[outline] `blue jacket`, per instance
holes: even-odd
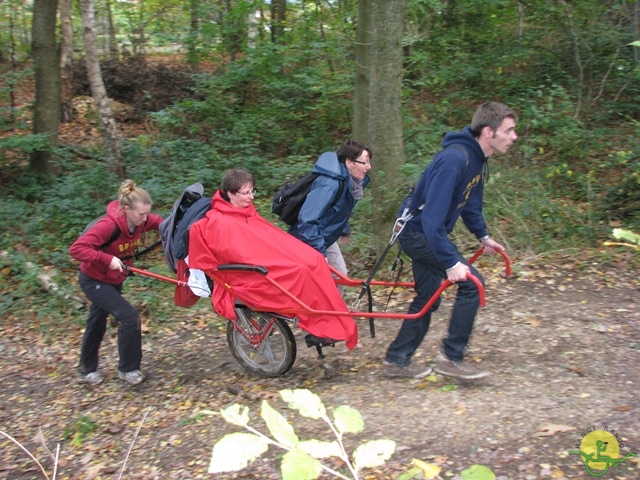
[[[350,176],[347,168],[344,163],[339,162],[336,152],[325,152],[318,159],[314,165],[312,171],[320,174],[314,182],[300,211],[298,222],[290,228],[289,233],[320,252],[324,255],[328,247],[337,241],[339,237],[348,235],[350,231],[348,221],[356,201],[352,193]],[[340,188],[340,181],[345,182],[342,194],[335,205],[330,209],[332,203]],[[369,176],[364,177],[363,188],[370,182]]]
[[[415,188],[411,205],[412,210],[424,203],[424,208],[421,214],[417,215],[407,223],[406,228],[423,231],[435,257],[446,268],[451,268],[459,261],[459,255],[455,246],[448,237],[460,216],[469,231],[479,239],[487,234],[487,227],[482,213],[483,203],[483,170],[488,160],[485,156],[478,142],[472,134],[469,126],[462,130],[446,134],[442,143],[443,150],[437,153],[419,180]],[[456,148],[446,148],[454,144],[463,146],[467,151],[469,157]]]

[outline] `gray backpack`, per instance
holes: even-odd
[[[201,183],[197,182],[184,189],[179,199],[174,204],[173,208],[170,214],[159,226],[159,231],[167,264],[171,271],[177,273],[177,260],[174,254],[174,235],[183,218],[190,207],[204,196],[204,188]]]

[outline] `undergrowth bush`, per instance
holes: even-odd
[[[170,134],[178,136],[185,135],[218,145],[227,154],[242,156],[260,156],[267,152],[270,157],[293,155],[317,150],[332,144],[337,131],[350,123],[351,109],[351,73],[343,69],[333,70],[310,60],[317,45],[313,44],[287,48],[286,53],[278,46],[256,48],[241,59],[228,65],[225,71],[214,75],[199,75],[197,90],[199,98],[182,101],[165,110],[154,115],[156,122]]]

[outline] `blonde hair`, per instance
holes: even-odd
[[[145,190],[136,186],[135,181],[128,179],[122,182],[118,191],[119,195],[118,196],[121,208],[123,209],[127,206],[133,208],[138,203],[145,205],[151,205],[152,201],[149,193]]]

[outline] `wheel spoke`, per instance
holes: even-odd
[[[276,367],[276,360],[274,357],[273,352],[271,348],[271,337],[265,337],[265,339],[260,343],[258,347],[258,351],[264,356],[267,361],[271,366]]]
[[[237,319],[236,325],[230,321],[227,330],[227,338],[231,352],[243,368],[255,374],[265,377],[276,377],[285,373],[289,370],[295,361],[296,349],[295,339],[291,330],[284,320],[274,317],[271,313],[253,312],[244,308],[236,308]],[[258,335],[265,332],[258,331],[257,327],[265,328],[271,322],[271,326],[261,342],[257,345],[253,345],[243,334]]]

